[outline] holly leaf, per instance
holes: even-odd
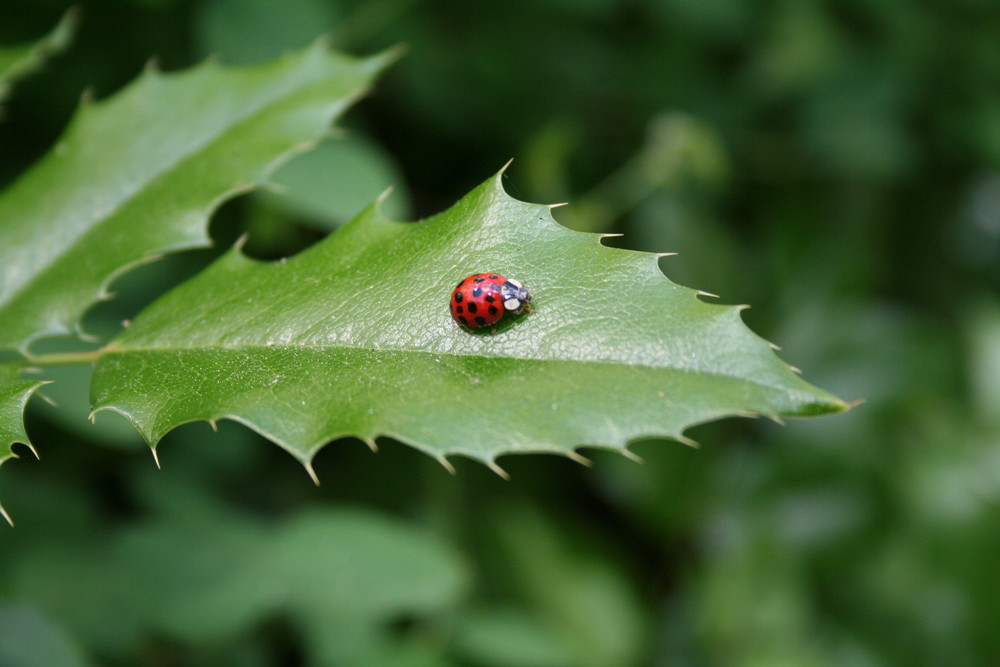
[[[0,196],[0,336],[0,349],[16,348],[25,354],[32,339],[71,333],[87,308],[99,299],[108,298],[107,286],[116,276],[163,253],[208,245],[207,220],[221,202],[261,185],[288,158],[307,149],[328,133],[330,123],[361,95],[393,57],[389,54],[359,60],[332,53],[320,44],[261,67],[227,68],[211,62],[181,73],[165,75],[151,68],[119,94],[100,103],[85,102],[54,149]]]
[[[0,47],[0,100],[6,97],[14,83],[38,71],[50,58],[64,50],[69,44],[75,32],[77,23],[77,12],[70,8],[48,35],[37,41],[32,43]]]
[[[0,466],[9,459],[18,457],[13,451],[13,445],[19,443],[27,445],[35,453],[24,427],[23,414],[28,400],[37,389],[47,382],[43,380],[25,380],[20,377],[18,367],[9,363],[0,363]],[[0,513],[8,523],[12,523],[10,517],[0,504]]]
[[[658,435],[684,440],[683,431],[691,425],[731,415],[799,416],[843,411],[844,402],[804,382],[741,322],[740,308],[704,303],[693,290],[671,283],[660,273],[656,255],[605,247],[598,235],[575,232],[556,224],[548,207],[516,201],[504,192],[498,176],[471,192],[450,210],[416,224],[390,221],[374,205],[331,236],[286,262],[260,263],[233,249],[202,273],[156,301],[105,349],[96,367],[92,387],[94,411],[116,411],[131,421],[153,447],[170,428],[194,420],[236,419],[276,442],[307,466],[326,441],[352,435],[372,443],[377,436],[391,436],[440,459],[457,453],[492,464],[497,456],[517,452],[555,452],[573,457],[581,444],[624,451],[630,440]],[[502,321],[496,331],[470,332],[452,322],[448,306],[452,289],[467,274],[492,270],[522,280],[534,295],[535,312]]]

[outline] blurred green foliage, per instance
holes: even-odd
[[[0,184],[6,184],[50,146],[86,87],[104,97],[133,77],[153,55],[169,70],[214,54],[234,62],[262,61],[327,31],[336,46],[364,54],[403,42],[409,53],[348,119],[356,166],[345,169],[336,141],[313,173],[330,173],[330,182],[289,171],[287,200],[253,196],[225,206],[212,226],[220,248],[249,228],[254,253],[276,257],[303,247],[357,204],[395,184],[401,215],[436,213],[515,156],[508,187],[521,200],[572,203],[556,216],[576,228],[626,232],[625,246],[681,253],[662,262],[669,277],[754,306],[745,319],[820,386],[868,402],[846,415],[785,426],[737,420],[694,429],[700,451],[667,442],[639,443],[645,465],[595,451],[593,469],[550,457],[508,457],[509,483],[469,462],[454,477],[416,452],[386,440],[376,456],[353,440],[327,447],[314,462],[324,486],[315,489],[293,459],[236,425],[183,427],[162,444],[160,472],[136,437],[60,417],[36,399],[27,425],[43,456],[6,465],[0,475],[6,506],[19,525],[0,536],[0,651],[6,664],[72,664],[879,665],[980,665],[997,661],[1000,533],[1000,8],[991,0],[532,0],[469,4],[446,0],[300,0],[279,4],[260,0],[83,0],[75,45],[10,91],[0,124]],[[211,260],[206,250],[143,268],[119,282],[120,299],[93,309],[87,327],[104,337],[142,305]],[[63,0],[3,0],[0,44],[26,44],[50,31],[67,7]]]

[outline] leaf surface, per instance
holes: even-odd
[[[0,349],[18,349],[25,354],[31,341],[39,337],[72,333],[84,311],[98,299],[107,298],[107,284],[117,275],[165,252],[208,245],[207,222],[212,211],[227,199],[263,183],[282,162],[328,134],[330,122],[360,96],[391,57],[384,55],[358,61],[329,51],[319,45],[267,65],[249,68],[226,68],[211,62],[181,73],[165,75],[150,69],[122,92],[103,102],[84,104],[54,149],[0,197]]]
[[[23,410],[29,398],[46,381],[22,379],[19,375],[18,367],[12,364],[0,363],[0,464],[15,455],[12,451],[11,446],[16,443],[31,444],[23,424]]]
[[[735,414],[810,415],[843,410],[845,403],[803,381],[742,323],[738,308],[703,303],[693,290],[670,283],[659,270],[656,255],[605,247],[598,235],[575,232],[556,224],[548,207],[515,201],[504,192],[498,176],[473,191],[448,211],[418,223],[391,222],[374,205],[331,236],[288,261],[266,264],[248,258],[235,248],[202,273],[155,302],[105,350],[95,370],[91,394],[96,411],[115,410],[131,420],[153,446],[172,427],[192,420],[236,419],[274,440],[306,464],[329,440],[352,434],[370,442],[379,435],[391,436],[439,458],[458,453],[487,462],[504,453],[549,451],[568,455],[581,444],[622,450],[630,440],[650,436],[682,438],[685,427]],[[536,311],[512,320],[505,318],[495,332],[470,333],[453,323],[448,307],[451,290],[465,275],[492,270],[521,280],[532,290]]]

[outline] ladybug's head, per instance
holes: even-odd
[[[505,283],[501,286],[501,293],[504,307],[506,311],[515,314],[519,314],[524,311],[528,304],[531,300],[531,296],[519,281],[512,279],[507,279]]]

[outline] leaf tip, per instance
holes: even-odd
[[[10,527],[14,527],[14,523],[12,519],[2,505],[0,505],[0,514],[6,521]]]
[[[822,403],[818,402],[806,405],[801,411],[793,416],[807,416],[842,413],[850,410],[867,401],[863,398],[845,401],[836,397],[831,396],[829,401]]]
[[[162,470],[161,463],[159,459],[157,450],[154,445],[150,450],[152,454],[157,469]]]

